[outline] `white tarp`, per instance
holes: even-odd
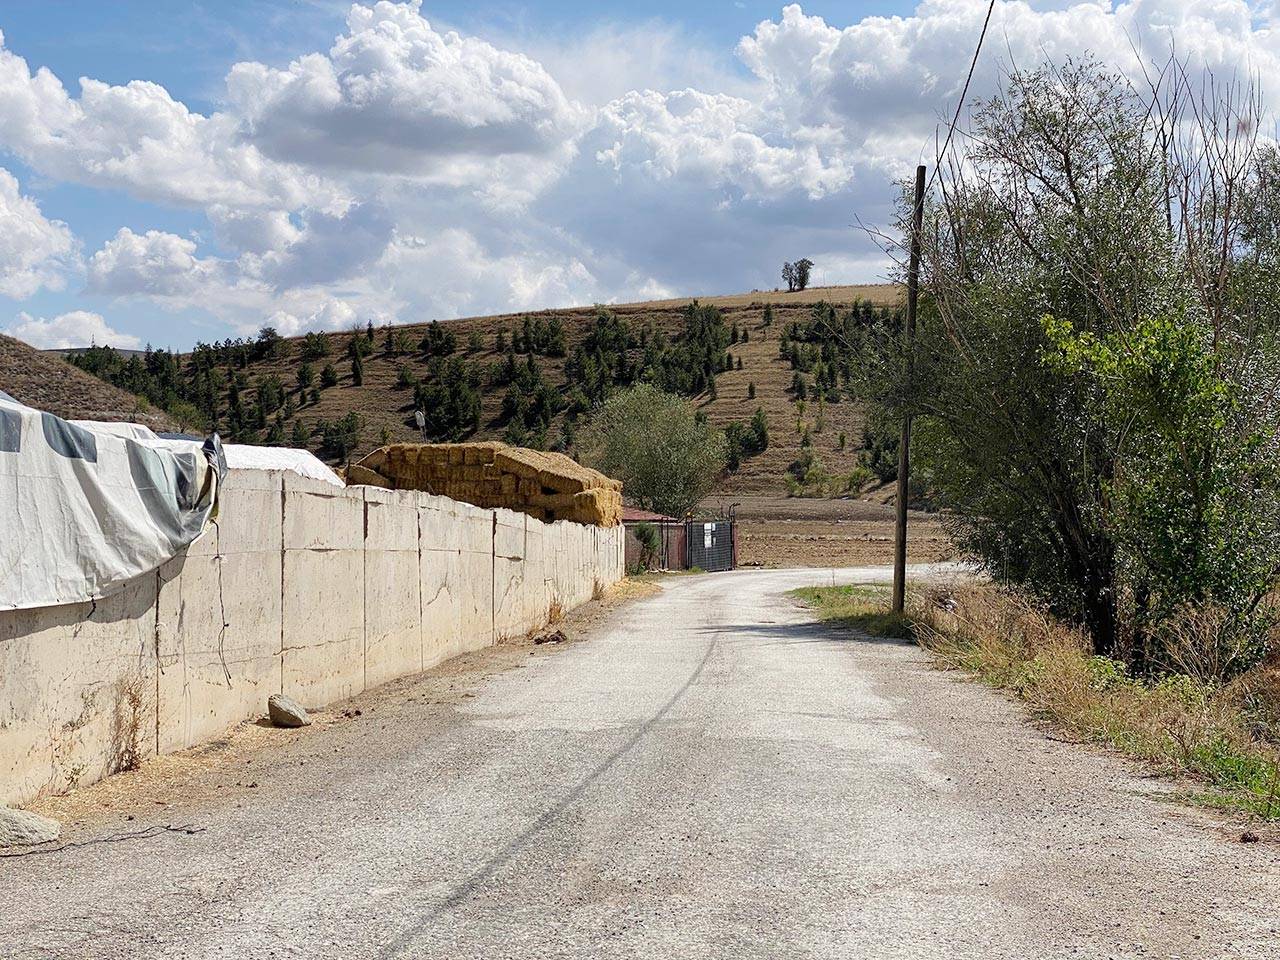
[[[307,450],[292,448],[223,443],[222,448],[228,469],[281,470],[341,487],[346,486],[341,478],[326,464]],[[90,429],[108,431],[117,435],[138,439],[179,451],[200,447],[203,440],[175,435],[158,435],[145,425],[130,423],[103,423],[88,421],[70,421]]]
[[[133,578],[156,569],[201,535],[209,518],[215,515],[221,478],[226,469],[216,435],[202,445],[175,451],[125,425],[73,422],[24,406],[0,391],[0,609],[30,608],[88,601],[107,596]]]
[[[327,465],[313,454],[306,450],[276,447],[266,447],[243,444],[225,444],[224,448],[228,469],[286,470],[304,477],[328,483],[340,487],[345,487],[343,480]]]

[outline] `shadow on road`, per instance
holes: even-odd
[[[823,643],[898,646],[917,647],[914,639],[874,635],[860,629],[855,621],[834,620],[830,621],[813,621],[789,624],[785,623],[737,623],[697,628],[698,632],[721,636],[721,642],[733,643],[735,638],[758,640],[767,639],[778,645],[811,644]]]

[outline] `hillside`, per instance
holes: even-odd
[[[0,390],[12,396],[20,402],[67,419],[140,422],[159,432],[176,430],[175,423],[167,414],[146,403],[142,398],[113,386],[73,366],[58,355],[39,351],[11,337],[0,335]]]
[[[749,341],[728,347],[735,368],[717,374],[717,398],[704,391],[690,400],[716,426],[750,420],[756,407],[763,407],[771,436],[768,451],[750,458],[716,490],[719,498],[736,498],[746,494],[785,495],[784,473],[800,452],[800,435],[796,429],[796,404],[790,393],[793,370],[778,352],[778,338],[788,322],[809,320],[815,302],[826,301],[842,306],[865,300],[888,306],[897,301],[895,288],[885,286],[832,288],[795,294],[761,293],[699,301],[722,308],[725,323],[749,332]],[[356,411],[362,422],[360,437],[349,457],[355,458],[379,446],[385,434],[391,440],[417,439],[412,423],[413,390],[397,386],[400,366],[407,365],[415,376],[428,376],[428,362],[417,351],[394,357],[384,350],[384,330],[375,330],[374,351],[364,359],[364,384],[354,385],[347,345],[355,333],[330,333],[330,356],[314,364],[317,371],[328,361],[338,370],[338,385],[320,390],[319,401],[302,403],[284,422],[286,441],[297,419],[310,428]],[[526,316],[549,320],[555,317],[563,322],[567,354],[584,338],[596,313],[595,306],[444,321],[442,325],[457,335],[458,355],[475,365],[499,364],[504,355],[493,347],[500,331],[508,338]],[[827,403],[823,429],[812,434],[814,451],[832,475],[848,474],[856,464],[861,436],[861,418],[853,403]],[[648,323],[672,337],[681,329],[682,313],[689,300],[614,305],[607,308],[633,328]],[[244,372],[252,385],[273,374],[289,389],[293,389],[302,360],[300,339],[289,340],[284,357],[252,362]],[[503,438],[503,385],[481,390],[480,426],[475,439]],[[536,356],[542,375],[562,393],[571,388],[564,371],[567,357]],[[429,324],[409,324],[395,329],[416,347]],[[763,325],[764,303],[773,304],[773,325],[766,330]],[[484,347],[468,353],[467,342],[477,332]],[[565,415],[559,412],[547,434],[557,436]],[[805,417],[815,429],[815,411],[810,408]],[[748,398],[750,384],[755,383],[755,399]],[[845,433],[845,448],[840,450],[840,435]],[[332,461],[332,450],[319,453]]]
[[[165,406],[183,423],[193,426],[215,409],[218,429],[230,440],[306,446],[334,464],[355,459],[385,442],[419,440],[413,418],[416,401],[433,413],[454,404],[449,380],[464,381],[474,395],[476,430],[466,426],[431,439],[511,439],[512,410],[503,408],[519,385],[498,375],[502,365],[536,366],[542,384],[519,398],[551,412],[544,432],[527,440],[571,448],[573,424],[565,425],[585,375],[574,366],[578,345],[600,342],[601,311],[627,326],[627,346],[606,363],[607,380],[629,364],[629,377],[645,359],[641,339],[678,346],[686,336],[688,299],[552,310],[376,328],[370,345],[367,329],[283,340],[223,341],[184,355],[129,356],[95,348],[79,353],[74,360]],[[740,557],[747,565],[886,563],[892,546],[892,510],[887,489],[862,496],[846,489],[862,445],[862,419],[857,405],[847,401],[799,404],[793,390],[795,370],[779,349],[786,329],[811,322],[816,304],[829,303],[842,315],[855,303],[896,306],[899,292],[889,285],[814,289],[798,293],[763,292],[702,299],[721,311],[724,330],[738,330],[727,346],[728,368],[714,372],[715,390],[685,391],[690,403],[717,426],[750,421],[757,407],[766,413],[770,439],[767,451],[746,457],[703,504],[709,513],[735,508],[743,523]],[[912,559],[933,560],[951,555],[937,518],[921,514],[913,520]],[[822,483],[796,493],[787,468],[802,455],[801,431],[806,429]],[[563,341],[508,354],[526,319],[533,327],[554,325]],[[361,384],[355,384],[350,350],[355,340],[370,351],[361,359]],[[59,409],[102,409],[102,402],[57,397]],[[334,440],[334,426],[355,413],[360,429]],[[431,336],[443,340],[451,334],[449,347],[430,349]],[[336,382],[324,385],[323,368],[330,365]],[[309,367],[309,386],[299,386],[304,363]],[[116,400],[127,410],[136,400]],[[259,410],[260,395],[271,399]]]

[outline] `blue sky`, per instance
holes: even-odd
[[[43,347],[102,342],[190,347],[196,341],[248,335],[267,322],[287,332],[671,295],[708,294],[777,286],[781,260],[809,256],[819,283],[873,281],[888,274],[887,258],[852,223],[886,223],[896,183],[926,154],[940,118],[954,106],[986,6],[984,0],[840,3],[688,2],[330,2],[326,0],[222,0],[199,3],[6,0],[0,20],[0,329]],[[1173,44],[1196,65],[1221,70],[1246,62],[1266,78],[1280,71],[1280,31],[1272,28],[1274,4],[1241,0],[1134,0],[1128,4],[1000,1],[973,93],[991,93],[1003,67],[1089,53],[1132,73]]]

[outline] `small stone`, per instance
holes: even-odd
[[[281,694],[272,694],[268,700],[268,714],[271,721],[275,726],[294,728],[309,725],[311,722],[305,709],[288,696]]]
[[[58,822],[31,812],[22,810],[0,807],[0,847],[35,845],[56,841],[60,835],[61,827]]]

